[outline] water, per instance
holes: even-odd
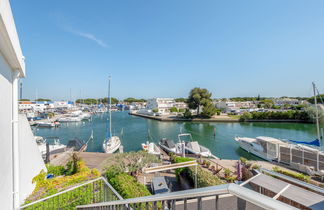
[[[163,137],[172,139],[176,141],[181,129],[183,133],[188,132],[192,134],[194,140],[210,149],[213,154],[224,159],[237,159],[241,156],[251,159],[257,159],[255,156],[251,155],[240,148],[233,138],[237,136],[253,137],[260,136],[268,136],[285,139],[303,140],[310,141],[315,139],[316,133],[316,127],[312,124],[290,123],[213,123],[209,122],[205,123],[179,122],[165,122],[147,119],[130,115],[126,112],[112,112],[113,124],[113,133],[119,135],[123,127],[122,143],[125,152],[130,151],[141,150],[141,143],[147,142],[149,129],[151,138],[150,141],[158,142]],[[93,129],[94,135],[94,140],[89,142],[87,151],[92,152],[102,152],[102,143],[105,137],[106,118],[107,114],[93,115],[92,121],[87,121],[72,123],[62,123],[59,128],[40,128],[35,131],[35,135],[46,137],[53,136],[59,137],[62,143],[66,144],[71,139],[75,137],[80,138],[87,142]],[[214,137],[214,127],[216,130],[216,134]]]

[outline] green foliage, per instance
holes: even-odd
[[[305,110],[305,112],[308,114],[309,118],[310,121],[315,122],[316,122],[316,108],[314,107],[308,106],[310,107],[306,107]],[[319,115],[319,121],[320,123],[324,123],[324,111],[320,109],[318,110],[319,112],[318,111]]]
[[[192,118],[192,115],[189,109],[186,109],[186,110],[183,115],[184,117],[184,118],[188,119]]]
[[[64,166],[55,166],[47,164],[46,163],[47,173],[49,174],[53,174],[54,176],[58,176],[65,175],[65,172],[66,170]]]
[[[243,114],[240,119],[241,120],[243,121],[245,119],[262,120],[298,120],[307,121],[309,120],[309,116],[307,112],[303,111],[299,111],[289,110],[290,111],[275,112],[271,111],[267,112],[250,112],[251,115],[246,114],[246,115]],[[252,114],[252,119],[251,117]]]
[[[186,103],[187,102],[187,98],[177,98],[176,97],[175,102],[185,102]]]
[[[144,99],[138,99],[130,97],[125,99],[122,101],[130,103],[137,102],[146,102],[146,100]]]
[[[100,174],[96,168],[91,170],[87,167],[83,161],[78,161],[78,166],[76,172],[72,175],[66,175],[66,170],[62,171],[64,167],[50,166],[48,165],[47,167],[50,172],[58,176],[51,179],[46,179],[46,173],[42,170],[38,175],[33,178],[32,183],[36,183],[36,186],[33,192],[25,201],[25,203],[29,203],[54,194],[61,191],[65,190],[71,187],[91,179],[97,178]]]
[[[152,111],[155,113],[159,112],[158,111],[157,107],[156,109],[155,107]]]
[[[151,195],[151,194],[145,186],[137,181],[135,178],[128,174],[124,172],[118,172],[117,173],[116,168],[112,167],[113,168],[108,168],[106,172],[106,176],[108,181],[119,194],[125,199],[131,198],[140,197]]]
[[[240,116],[239,121],[244,122],[245,122],[253,118],[253,115],[249,112],[245,112]]]
[[[30,99],[21,99],[18,101],[30,101]]]
[[[111,104],[118,104],[119,100],[117,98],[111,97]],[[99,100],[103,103],[107,103],[108,105],[108,97],[103,98],[97,99]]]
[[[221,180],[215,175],[214,175],[209,171],[203,169],[198,164],[197,169],[197,187],[204,187],[217,185],[221,184],[225,183]],[[195,176],[195,167],[189,167],[187,168],[182,168],[176,169],[176,174],[178,178],[180,175],[185,177],[189,177],[194,184]],[[195,160],[196,159],[185,157],[179,157],[173,154],[170,155],[172,161],[176,163],[186,162]],[[209,160],[207,162],[210,164]]]
[[[230,169],[226,168],[225,167],[224,172],[225,177],[229,177],[231,173],[232,173]]]
[[[324,94],[321,94],[316,96],[317,98],[317,102],[320,103],[324,103],[322,102],[324,99]],[[314,96],[308,99],[308,101],[309,103],[314,104],[315,102],[315,97]]]
[[[283,169],[276,166],[272,168],[272,170],[278,173],[279,173],[295,178],[309,183],[310,181],[310,176],[305,175],[301,173],[291,172],[292,171],[283,170]]]
[[[197,109],[197,113],[199,116],[199,112],[200,106],[206,106],[210,101],[211,103],[211,98],[212,94],[206,89],[204,89],[196,87],[191,90],[189,94],[188,100],[187,100],[189,108],[192,109]]]
[[[51,99],[38,98],[38,99],[35,100],[37,101],[51,101]]]
[[[171,107],[170,110],[170,112],[178,112],[178,109],[175,107]]]
[[[91,104],[98,104],[99,101],[96,99],[90,98],[86,98],[88,99],[77,99],[76,102],[77,103],[90,105]]]
[[[115,154],[112,158],[108,159],[104,164],[104,168],[108,169],[112,167],[110,166],[114,166],[115,171],[118,173],[125,172],[132,173],[136,173],[140,171],[143,167],[147,167],[153,163],[157,163],[161,162],[156,156],[148,153],[144,151],[140,151],[136,152],[132,152]]]
[[[255,164],[253,166],[252,164],[252,169],[259,170],[261,167],[261,165]]]
[[[202,116],[208,118],[210,118],[216,114],[217,110],[213,103],[209,102],[205,105],[204,105],[201,115]]]
[[[242,157],[240,157],[240,160],[242,164],[246,164],[248,161],[246,158]]]
[[[183,113],[187,110],[186,109],[180,108],[178,111],[178,112]]]

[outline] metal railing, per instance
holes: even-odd
[[[225,184],[216,186],[195,189],[175,192],[142,197],[122,200],[86,205],[77,206],[77,210],[90,209],[101,209],[99,210],[108,209],[164,209],[196,209],[200,210],[205,209],[221,209],[220,204],[219,206],[221,196],[223,200],[224,195],[229,195],[238,199],[237,203],[234,209],[239,209],[241,204],[246,205],[246,203],[260,207],[263,209],[279,209],[283,210],[290,209],[296,209],[296,208],[256,192],[235,184]],[[228,204],[234,203],[230,201]]]
[[[79,205],[98,203],[123,199],[107,181],[104,177],[100,177],[82,184],[63,191],[58,193],[36,201],[22,206],[21,205],[20,209],[75,209]]]

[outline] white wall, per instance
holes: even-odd
[[[19,192],[20,204],[24,203],[24,199],[28,197],[32,192],[35,186],[32,182],[33,177],[35,177],[42,169],[46,172],[46,168],[42,158],[39,151],[29,124],[25,115],[20,113],[19,118],[19,151],[20,157],[19,155],[20,163],[20,185]]]
[[[8,64],[4,59],[0,50],[0,140],[1,144],[0,149],[0,158],[1,162],[0,175],[0,197],[1,209],[12,209],[13,200],[12,193],[13,176],[12,171],[12,135],[12,80],[12,72]]]

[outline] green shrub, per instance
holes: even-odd
[[[226,168],[225,167],[224,172],[225,177],[229,177],[231,173],[232,173],[230,169]]]
[[[49,174],[53,174],[54,176],[58,176],[65,175],[65,172],[66,170],[64,166],[55,166],[47,164],[46,163],[47,173]]]
[[[240,157],[241,162],[242,164],[246,164],[248,162],[246,158],[242,157]]]
[[[253,117],[253,115],[249,112],[245,112],[240,116],[239,121],[244,122],[245,122],[252,119]]]
[[[135,178],[128,174],[124,172],[117,172],[114,167],[112,167],[107,169],[106,174],[107,179],[109,182],[114,188],[124,199],[131,198],[146,196],[151,195],[151,194],[145,186],[137,181]]]
[[[294,178],[307,182],[310,182],[310,176],[305,175],[301,173],[293,172],[285,170],[282,169],[276,166],[274,168],[273,166],[273,171],[275,171],[275,172],[283,174],[291,177]]]
[[[171,107],[170,110],[170,112],[178,112],[178,109],[175,107]]]
[[[183,118],[190,119],[192,118],[192,114],[189,109],[186,109],[186,110],[183,115],[185,117]]]
[[[209,171],[208,170],[204,170],[201,166],[197,166],[197,186],[198,188],[212,186],[223,184],[225,183],[218,177],[219,176],[214,175]],[[195,167],[190,167],[186,169],[188,170],[183,171],[182,174],[182,175],[186,176],[187,175],[192,181],[194,184],[195,176]]]

